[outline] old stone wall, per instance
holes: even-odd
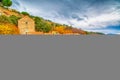
[[[26,16],[24,17],[18,21],[18,27],[20,31],[20,34],[26,34],[31,32],[35,32],[35,26],[34,19],[33,21],[30,17]]]

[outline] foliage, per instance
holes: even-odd
[[[18,20],[19,18],[13,15],[12,15],[9,17],[2,15],[0,17],[0,23],[5,23],[3,24],[9,23],[13,24],[17,26],[18,24]]]
[[[9,23],[10,22],[9,18],[3,15],[1,15],[0,18],[0,23]]]
[[[18,30],[17,26],[14,25],[17,25],[17,17],[13,16],[7,17],[3,15],[1,15],[0,18],[0,34],[19,34],[19,30]]]
[[[8,35],[19,34],[19,31],[17,27],[11,24],[0,24],[0,34],[4,35]]]
[[[10,0],[2,0],[2,2],[3,6],[10,7],[12,5],[12,1]]]
[[[13,15],[9,17],[10,22],[13,24],[17,26],[18,24],[18,20],[19,18]]]
[[[27,12],[21,12],[21,14],[26,15],[31,15]]]
[[[35,27],[36,31],[48,32],[52,30],[52,28],[50,24],[45,21],[41,18],[37,17],[34,18],[35,22]]]
[[[61,34],[65,33],[64,32],[64,27],[60,26],[61,27],[55,27],[55,31],[57,31]]]
[[[61,34],[67,34],[72,33],[71,29],[69,29],[64,26],[58,26],[60,27],[55,27],[55,31],[59,32]]]

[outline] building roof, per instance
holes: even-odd
[[[19,21],[27,19],[26,20],[30,19],[28,20],[35,21],[33,19],[28,16],[24,16],[23,18],[19,19]]]

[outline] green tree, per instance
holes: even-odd
[[[2,0],[2,2],[3,6],[10,7],[12,5],[12,1],[10,0]]]
[[[30,16],[29,15],[29,13],[27,12],[21,12],[21,14],[26,15]]]

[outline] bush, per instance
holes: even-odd
[[[27,16],[31,15],[27,12],[21,12],[21,14],[25,15],[29,15]]]
[[[9,17],[10,23],[11,23],[17,26],[18,24],[18,20],[19,18],[13,15]]]
[[[9,18],[3,15],[1,15],[0,18],[0,23],[9,23],[10,22]]]
[[[11,24],[0,24],[0,34],[4,35],[8,35],[19,34],[19,31],[17,27]]]
[[[9,17],[2,15],[0,17],[0,23],[5,23],[3,24],[9,23],[13,24],[17,26],[18,24],[18,19],[20,18],[13,15]]]
[[[34,18],[35,22],[35,27],[36,31],[47,32],[51,31],[52,29],[51,25],[49,24],[41,18],[37,17]]]

